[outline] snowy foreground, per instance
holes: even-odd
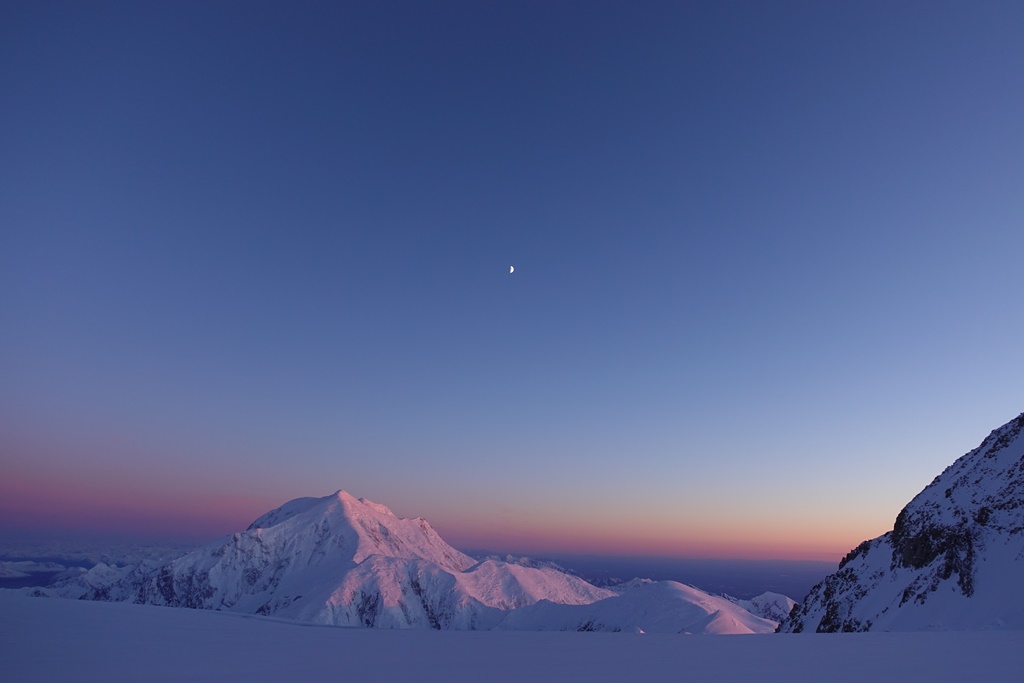
[[[1024,631],[756,635],[727,637],[613,633],[390,630],[318,626],[222,612],[112,603],[28,597],[0,590],[0,672],[6,681],[212,681],[353,680],[385,683],[389,681],[682,681],[831,681],[1018,681],[1024,666]]]

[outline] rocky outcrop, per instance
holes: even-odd
[[[819,583],[778,628],[782,632],[951,629],[1024,627],[1024,589],[1019,579],[1024,563],[1024,414],[993,431],[978,447],[955,461],[898,514],[892,531],[876,539],[862,543],[841,561],[838,571]]]

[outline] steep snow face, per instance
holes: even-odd
[[[1024,414],[992,432],[978,447],[955,461],[900,512],[890,533],[859,545],[840,562],[839,570],[814,587],[803,602],[779,628],[784,632],[891,630],[1024,628],[1024,582],[1020,581],[1024,544]]]
[[[459,571],[475,564],[474,560],[445,543],[427,521],[421,518],[411,519],[399,519],[385,506],[363,498],[357,499],[341,489],[333,495],[322,498],[303,498],[294,500],[265,514],[250,525],[246,533],[265,542],[271,537],[278,536],[302,539],[303,543],[295,549],[301,552],[308,551],[322,555],[337,548],[346,560],[357,564],[373,554],[408,559],[426,559],[452,571]]]
[[[772,633],[778,623],[758,617],[727,599],[710,595],[691,586],[671,581],[635,581],[618,595],[586,605],[566,605],[545,601],[509,613],[498,628],[516,630],[604,631],[643,633],[727,634]]]
[[[299,612],[287,615],[302,620],[328,624],[374,628],[399,628],[468,629],[489,628],[500,619],[500,611],[482,604],[458,589],[457,574],[445,570],[433,563],[420,560],[403,560],[382,556],[373,556],[363,562],[343,577],[336,588],[323,600],[306,603]]]
[[[551,600],[575,605],[589,603],[613,594],[576,578],[550,569],[536,569],[487,560],[464,572],[452,573],[426,561],[405,561],[375,555],[348,573],[323,606],[294,613],[295,618],[330,624],[384,628],[490,629],[496,626],[508,611],[544,600]]]

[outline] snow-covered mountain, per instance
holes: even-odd
[[[760,618],[732,602],[674,582],[633,581],[613,591],[593,585],[553,564],[509,558],[477,561],[445,543],[425,519],[400,519],[383,505],[340,491],[324,498],[299,498],[263,515],[245,530],[164,563],[149,562],[132,567],[96,566],[87,571],[70,572],[45,589],[32,589],[32,594],[238,612],[326,624],[385,628],[579,630],[610,630],[727,633],[771,632],[777,623]]]
[[[712,596],[691,586],[672,581],[633,580],[619,595],[585,605],[566,605],[544,601],[510,612],[498,628],[510,630],[619,631],[639,633],[732,634],[772,633],[778,623],[757,616],[726,598]]]
[[[71,597],[240,612],[337,625],[396,628],[474,629],[495,627],[509,610],[544,600],[576,605],[605,598],[612,593],[553,569],[525,567],[492,560],[478,562],[445,543],[425,519],[399,519],[386,506],[339,491],[324,498],[299,498],[261,516],[247,529],[161,565],[122,569],[101,566],[48,588],[51,593]]]
[[[780,627],[780,631],[952,630],[1024,628],[1024,491],[1024,414],[993,431],[977,448],[964,455],[937,477],[898,514],[892,532],[859,545],[842,560],[837,571],[818,584]]]

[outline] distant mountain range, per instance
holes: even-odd
[[[386,506],[339,491],[324,498],[298,498],[261,516],[245,530],[167,562],[117,568],[100,564],[87,571],[72,572],[35,594],[268,615],[323,624],[385,628],[576,630],[697,633],[766,633],[775,630],[777,621],[757,615],[762,603],[743,604],[674,582],[634,581],[612,590],[595,586],[548,563],[508,557],[477,560],[446,544],[425,519],[399,519]],[[763,596],[764,605],[775,605],[766,612],[775,615],[779,608],[774,596]]]
[[[1024,414],[993,431],[977,448],[964,455],[939,475],[898,514],[892,532],[862,543],[843,559],[838,570],[817,585],[780,626],[782,632],[957,630],[1024,628],[1024,433]]]

